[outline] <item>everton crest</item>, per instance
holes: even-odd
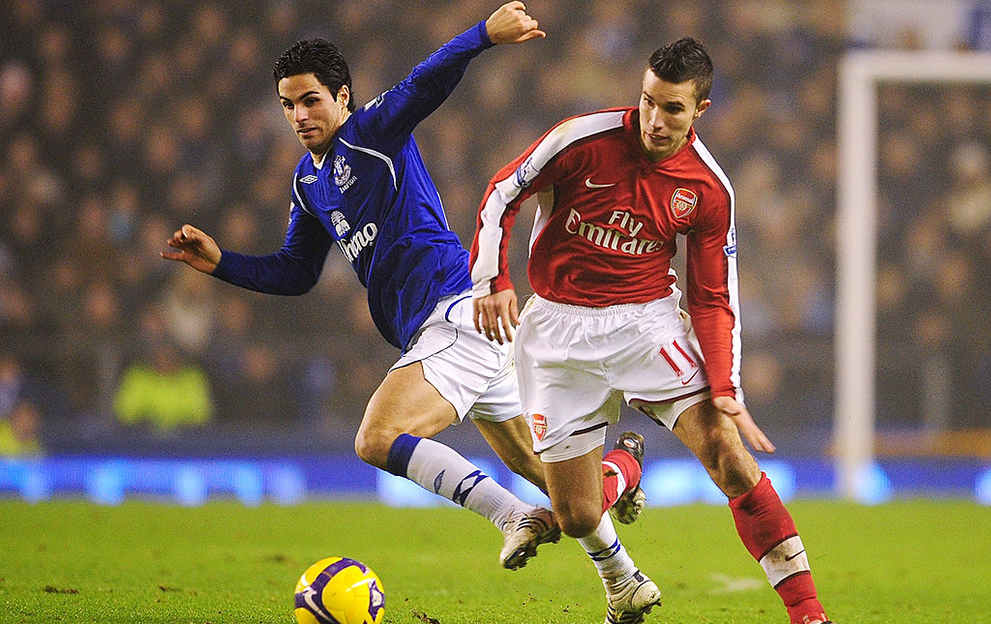
[[[343,155],[337,155],[334,161],[333,165],[334,181],[337,186],[341,187],[348,183],[351,176],[351,167],[346,161]]]

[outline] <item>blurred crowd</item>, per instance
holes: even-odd
[[[368,101],[404,77],[416,62],[497,7],[492,1],[226,2],[215,0],[9,0],[0,5],[0,453],[34,452],[40,443],[61,448],[103,439],[127,440],[210,426],[212,431],[302,432],[309,439],[343,439],[347,446],[370,394],[398,354],[377,334],[351,267],[333,249],[318,287],[303,297],[283,298],[247,292],[158,257],[170,233],[187,221],[213,234],[223,248],[265,254],[281,246],[287,220],[291,172],[303,151],[282,117],[270,71],[276,57],[296,39],[320,35],[340,45],[351,68],[357,102]],[[750,408],[770,433],[829,426],[832,416],[837,59],[855,43],[848,35],[846,7],[828,0],[703,1],[660,4],[653,0],[534,1],[527,4],[549,36],[539,43],[490,51],[474,61],[456,93],[414,133],[456,232],[470,244],[478,202],[490,176],[555,122],[567,116],[609,106],[635,105],[647,56],[664,43],[688,34],[704,42],[717,66],[712,107],[696,128],[736,187],[744,337],[744,384]],[[991,398],[991,236],[991,86],[883,86],[880,92],[879,423],[883,426],[987,427],[986,399]],[[961,25],[958,49],[988,47],[987,3],[977,2],[972,29]],[[525,235],[516,237],[512,261],[520,297],[527,295]],[[921,39],[906,31],[898,46],[917,47]]]

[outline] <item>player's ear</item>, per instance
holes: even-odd
[[[350,101],[350,91],[348,85],[342,85],[337,93],[336,101],[344,107],[347,108]]]
[[[694,115],[694,119],[698,119],[709,107],[711,104],[711,99],[705,99],[698,103]]]

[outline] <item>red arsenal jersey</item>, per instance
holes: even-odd
[[[570,118],[555,126],[492,179],[483,198],[471,252],[471,270],[476,296],[512,288],[506,255],[510,230],[523,200],[537,193],[538,207],[531,239],[528,273],[533,290],[546,300],[589,307],[648,302],[677,292],[671,262],[677,250],[677,234],[686,235],[686,292],[688,309],[701,345],[714,396],[741,396],[739,389],[739,325],[733,190],[726,176],[692,129],[686,146],[663,161],[651,162],[640,148],[637,108],[610,109]]]

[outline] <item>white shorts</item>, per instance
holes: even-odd
[[[678,307],[678,296],[673,296],[645,303],[592,308],[555,303],[533,296],[524,308],[514,344],[521,396],[532,431],[535,450],[545,462],[555,462],[580,456],[604,444],[607,425],[617,421],[623,399],[670,430],[685,409],[709,397],[709,387],[699,346],[688,315]]]
[[[474,323],[471,291],[441,299],[431,314],[413,337],[410,345],[390,370],[421,362],[426,380],[437,389],[442,396],[455,407],[459,421],[466,416],[500,423],[520,415],[522,411],[510,344],[493,343],[475,330]]]

